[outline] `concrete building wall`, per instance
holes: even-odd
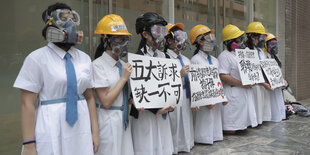
[[[285,8],[286,12],[285,17],[285,76],[290,85],[294,92],[295,97],[299,100],[306,99],[310,97],[310,90],[309,92],[310,81],[308,77],[310,76],[310,55],[309,40],[310,32],[309,28],[310,20],[309,16],[310,12],[309,8],[310,4],[310,1],[304,0],[295,1],[291,0],[287,0]]]

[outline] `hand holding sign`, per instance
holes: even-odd
[[[137,109],[143,107],[144,109],[153,108],[159,108],[168,107],[174,105],[178,105],[182,103],[181,101],[183,93],[183,89],[181,77],[180,72],[181,68],[178,64],[178,60],[166,59],[162,58],[148,57],[130,53],[128,53],[128,62],[132,64],[132,73],[130,79],[134,102]],[[164,111],[172,109],[170,108],[162,110]]]
[[[271,91],[275,90],[272,88],[271,87],[268,83],[267,83],[262,83],[263,87],[268,90]]]
[[[189,65],[187,65],[183,67],[180,72],[182,78],[186,76],[189,72]]]
[[[165,114],[166,113],[174,110],[174,107],[172,106],[168,106],[166,107],[165,107],[157,111],[157,114]]]
[[[122,74],[121,79],[125,80],[126,82],[128,80],[130,76],[132,71],[132,67],[129,63],[125,63],[122,67],[122,72],[121,70]]]

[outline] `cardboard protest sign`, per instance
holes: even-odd
[[[181,68],[180,67],[177,60],[161,58],[143,56],[135,54],[128,53],[128,62],[132,65],[133,69],[130,79],[130,83],[134,101],[136,108],[142,108],[142,107],[146,109],[151,108],[160,108],[165,107],[171,105],[177,105],[182,103],[181,101],[183,93],[183,88],[180,73]]]
[[[284,86],[284,80],[282,74],[282,72],[276,61],[277,60],[271,59],[260,60],[260,65],[264,72],[268,80],[271,87],[271,88],[275,88]]]
[[[225,95],[224,94],[223,86],[219,77],[218,68],[214,65],[204,65],[206,66],[198,65],[190,65],[189,79],[190,83],[191,93],[191,107],[209,105],[227,101],[227,99]]]
[[[261,69],[259,60],[257,50],[243,49],[237,49],[235,50],[238,63],[238,67],[241,78],[241,81],[243,85],[248,85],[252,84],[261,83],[265,82],[262,71]]]

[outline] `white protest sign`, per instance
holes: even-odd
[[[271,88],[275,88],[279,87],[284,86],[284,81],[281,70],[276,61],[277,60],[271,59],[260,60],[260,65],[262,68],[268,80],[271,87]]]
[[[183,93],[183,88],[180,73],[181,68],[180,67],[177,60],[168,59],[143,56],[135,54],[128,53],[128,62],[132,65],[133,69],[130,79],[130,83],[134,101],[136,108],[143,108],[147,109],[152,108],[160,108],[165,107],[171,105],[180,105]]]
[[[242,84],[245,85],[260,83],[261,83],[265,82],[262,71],[260,67],[260,64],[258,56],[257,50],[243,49],[237,49],[235,50],[238,63],[238,67],[241,78]]]
[[[227,101],[227,99],[225,95],[224,94],[223,86],[219,77],[218,68],[214,65],[190,65],[189,79],[190,83],[191,95],[191,107],[209,105]]]

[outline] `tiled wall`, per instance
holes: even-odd
[[[294,92],[295,97],[299,100],[306,99],[310,97],[310,92],[309,90],[310,82],[309,78],[310,74],[310,50],[309,45],[310,31],[309,27],[310,23],[309,13],[310,15],[309,5],[310,7],[310,1],[304,0],[295,1],[291,0],[286,0],[285,33],[286,37],[285,44],[286,44],[285,49],[285,76]]]

